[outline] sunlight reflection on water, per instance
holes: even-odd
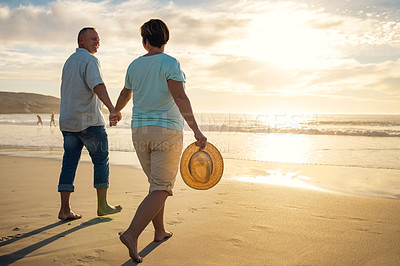
[[[312,185],[306,182],[312,179],[308,177],[300,175],[294,172],[286,172],[280,168],[275,170],[266,170],[265,176],[259,176],[261,175],[253,176],[249,175],[233,176],[232,179],[245,182],[258,183],[273,185],[292,187],[299,188],[316,190],[323,191],[327,191],[323,189]]]
[[[315,155],[312,150],[313,148],[313,143],[311,143],[309,138],[304,137],[304,135],[281,135],[275,134],[274,139],[269,139],[272,141],[265,141],[266,137],[261,135],[254,138],[254,145],[251,146],[251,152],[253,153],[253,157],[257,158],[258,160],[267,161],[293,162],[300,163],[315,163]]]

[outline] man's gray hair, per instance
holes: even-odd
[[[91,30],[97,30],[93,27],[86,27],[82,29],[81,29],[78,35],[77,42],[78,40],[78,45],[79,43],[79,38],[87,33],[86,32],[86,31]]]

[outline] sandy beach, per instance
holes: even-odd
[[[267,0],[222,1],[106,0],[13,0],[0,3],[0,265],[94,265],[137,265],[128,252],[145,266],[305,266],[400,266],[400,0],[319,1]],[[148,179],[139,162],[139,155],[147,173],[153,173],[155,186],[170,189],[169,163],[177,158],[182,134],[183,151],[195,142],[202,148],[211,143],[220,152],[197,152],[186,161],[176,179],[173,195],[154,219],[157,236],[151,223],[142,231],[144,225],[162,205],[166,193],[154,193],[139,207],[150,191]],[[218,184],[207,190],[193,190],[182,179],[187,169],[197,182],[204,175],[206,184],[220,174],[219,153],[224,160],[224,171]],[[81,153],[72,195],[62,192],[62,211],[58,186],[64,150],[72,166],[63,173],[61,189],[68,189],[70,172]],[[106,195],[108,206],[104,202],[104,190],[95,191],[92,157],[96,164],[96,187],[105,188],[105,150],[109,154],[110,186]],[[151,150],[149,171],[141,154]],[[138,208],[140,218],[129,227]],[[120,210],[119,204],[123,211],[110,215],[97,215]],[[81,219],[64,221],[58,218],[72,217]],[[65,206],[69,200],[72,213]]]
[[[217,186],[207,191],[195,191],[186,186],[178,174],[174,197],[168,198],[165,218],[167,229],[174,233],[173,237],[162,243],[153,242],[153,227],[148,226],[139,240],[139,250],[144,259],[143,265],[400,265],[400,200],[361,196],[248,182],[239,182],[228,177],[236,175],[244,167],[249,166],[247,162],[238,165],[236,160],[225,160],[225,171],[223,179]],[[86,162],[80,162],[75,183],[76,190],[72,197],[72,206],[74,211],[83,215],[82,219],[64,222],[58,221],[59,199],[57,184],[61,161],[54,159],[29,158],[1,155],[0,159],[1,179],[0,195],[1,201],[0,232],[0,265],[133,265],[127,250],[119,241],[118,234],[128,226],[138,205],[147,193],[148,186],[147,181],[141,169],[111,164],[111,185],[109,191],[109,203],[123,205],[123,212],[113,215],[100,217],[96,216],[96,194],[92,184],[92,165]],[[253,165],[246,170],[247,174],[257,176]],[[313,166],[303,166],[314,172]]]

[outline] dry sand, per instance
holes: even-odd
[[[400,265],[400,200],[358,196],[270,185],[234,181],[226,177],[235,175],[238,168],[237,162],[226,159],[225,176],[217,186],[207,191],[196,191],[188,188],[178,175],[174,196],[168,199],[165,218],[167,229],[174,233],[173,237],[160,244],[153,243],[153,226],[148,226],[139,240],[139,249],[144,257],[143,265]],[[57,218],[59,203],[57,184],[61,164],[60,160],[4,156],[0,156],[1,181],[0,192],[1,205],[0,228],[0,265],[109,265],[133,265],[127,250],[118,240],[118,233],[127,228],[138,205],[145,196],[148,189],[147,181],[141,170],[125,166],[111,165],[111,186],[109,190],[109,203],[122,205],[124,209],[121,213],[104,217],[96,217],[96,193],[93,187],[92,164],[82,162],[79,167],[75,184],[76,190],[72,195],[72,206],[74,211],[83,215],[83,219],[61,223]],[[246,167],[245,161],[241,167]]]

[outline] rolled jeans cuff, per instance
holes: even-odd
[[[99,184],[94,184],[94,187],[97,189],[104,189],[109,188],[109,183],[97,183]]]
[[[58,192],[65,191],[74,192],[74,186],[70,184],[59,184],[58,187]]]

